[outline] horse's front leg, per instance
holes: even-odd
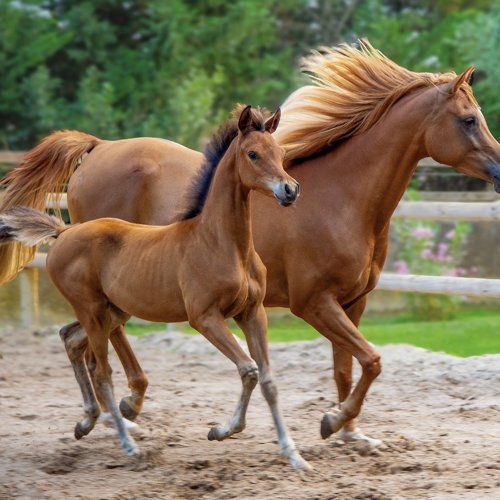
[[[100,413],[100,409],[86,369],[84,357],[85,351],[88,345],[88,339],[86,334],[79,322],[74,322],[63,327],[60,331],[60,336],[63,342],[74,371],[76,379],[81,391],[84,402],[84,406],[85,418],[76,424],[74,434],[76,439],[80,439],[91,431],[94,427]]]
[[[258,369],[255,362],[244,352],[225,323],[224,318],[218,313],[206,313],[200,316],[190,317],[190,325],[206,337],[215,347],[236,364],[242,383],[242,391],[236,409],[226,425],[213,427],[208,434],[208,440],[223,440],[234,434],[242,431],[245,427],[246,414],[251,395],[258,381]]]
[[[278,393],[271,368],[268,353],[267,322],[267,318],[264,307],[262,305],[238,316],[234,318],[245,334],[250,353],[252,357],[257,363],[259,370],[259,380],[262,392],[269,406],[277,433],[280,453],[289,460],[293,468],[310,470],[311,466],[304,460],[296,448],[293,440],[289,434],[278,401]]]
[[[329,292],[324,292],[310,298],[304,306],[297,303],[291,305],[292,312],[306,321],[330,341],[335,348],[344,352],[343,361],[346,362],[348,353],[355,357],[362,367],[362,376],[351,393],[347,395],[339,410],[326,413],[321,423],[321,434],[324,439],[338,431],[358,416],[369,387],[381,371],[380,356],[371,345],[364,338],[356,326],[350,319],[342,308]],[[341,367],[335,367],[339,372]]]
[[[338,348],[332,344],[333,358],[333,366],[334,378],[337,388],[340,408],[350,394],[352,386],[352,363],[353,357],[351,353]],[[353,441],[363,441],[374,447],[380,446],[383,442],[378,439],[374,439],[367,436],[356,426],[356,420],[352,419],[346,423],[339,432],[338,437],[346,442]],[[345,309],[346,314],[357,328],[366,306],[366,296],[364,296]]]

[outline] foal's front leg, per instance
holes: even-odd
[[[304,469],[308,470],[312,468],[308,462],[304,460],[296,448],[293,440],[289,434],[278,401],[278,393],[276,385],[274,381],[269,359],[268,350],[267,325],[267,318],[264,307],[260,306],[256,311],[252,311],[248,314],[243,314],[235,319],[245,334],[250,353],[252,357],[257,363],[259,370],[259,379],[262,392],[269,406],[278,436],[279,452],[289,460],[293,468],[298,469]]]
[[[258,370],[256,364],[242,349],[227,326],[222,316],[218,313],[209,313],[195,318],[190,318],[190,325],[204,335],[215,347],[236,364],[242,383],[242,392],[235,411],[226,425],[213,427],[209,432],[208,437],[209,440],[223,440],[234,434],[242,431],[245,427],[246,414],[251,395],[258,381]]]
[[[84,354],[88,344],[88,339],[86,334],[79,322],[74,322],[63,327],[60,331],[60,337],[64,343],[67,354],[73,368],[77,382],[80,388],[84,402],[84,410],[86,417],[81,421],[76,424],[74,434],[76,439],[80,439],[91,431],[94,427],[100,413],[100,409],[89,378],[85,364],[84,358]]]

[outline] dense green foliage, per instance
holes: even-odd
[[[200,141],[214,125],[226,117],[235,101],[276,107],[301,81],[298,69],[299,58],[318,45],[330,45],[366,36],[387,55],[411,69],[437,71],[452,69],[459,72],[472,64],[477,65],[483,79],[478,83],[476,93],[495,136],[500,134],[500,112],[496,89],[500,68],[498,55],[500,15],[500,6],[491,0],[314,0],[204,0],[99,0],[1,0],[0,8],[0,148],[21,149],[32,147],[37,140],[54,129],[77,128],[108,139],[145,135],[168,137],[190,146],[199,147]]]

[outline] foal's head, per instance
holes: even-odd
[[[246,188],[256,190],[268,195],[273,195],[282,206],[289,206],[298,198],[300,189],[298,183],[286,173],[283,167],[284,149],[280,147],[271,135],[277,128],[280,118],[280,112],[279,108],[269,119],[265,120],[260,110],[252,110],[251,106],[245,106],[239,115],[238,122],[238,132],[236,150],[238,168],[241,181]]]

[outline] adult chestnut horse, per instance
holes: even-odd
[[[272,196],[283,206],[290,206],[298,197],[299,185],[283,168],[284,151],[271,137],[279,122],[279,110],[265,122],[262,113],[247,106],[237,112],[238,119],[228,123],[212,139],[207,149],[207,161],[195,186],[195,202],[183,221],[165,226],[141,225],[114,219],[100,219],[69,227],[49,215],[31,208],[14,207],[0,215],[0,242],[14,240],[32,245],[50,237],[57,238],[48,253],[47,268],[51,279],[73,308],[79,321],[62,329],[61,334],[84,398],[85,419],[76,426],[75,435],[78,439],[92,431],[99,414],[99,409],[85,365],[83,354],[89,344],[96,362],[89,366],[94,388],[101,404],[111,412],[123,448],[128,455],[138,452],[114,399],[108,357],[108,341],[111,331],[118,329],[123,333],[124,323],[133,315],[147,320],[167,322],[187,321],[236,364],[242,381],[243,390],[235,412],[226,425],[211,428],[208,439],[222,440],[244,429],[246,412],[252,392],[259,378],[263,394],[270,407],[277,430],[280,450],[295,468],[308,468],[289,436],[278,405],[277,391],[269,365],[267,339],[267,319],[263,304],[266,270],[254,248],[251,230],[249,193],[252,189]],[[244,331],[252,358],[243,351],[223,320],[232,316]],[[136,404],[142,407],[142,397]]]
[[[326,413],[322,423],[323,438],[342,428],[343,439],[363,437],[355,427],[355,421],[368,388],[381,370],[379,354],[363,337],[358,328],[368,294],[375,286],[386,256],[390,218],[405,190],[420,158],[428,156],[465,174],[493,182],[496,190],[500,192],[500,146],[489,131],[469,83],[473,72],[471,67],[460,75],[413,72],[397,65],[365,42],[356,48],[343,44],[336,48],[323,48],[304,60],[304,69],[312,75],[313,83],[298,90],[282,106],[283,117],[275,138],[286,150],[287,169],[302,185],[301,201],[291,210],[281,211],[259,194],[252,195],[252,217],[255,246],[268,270],[265,305],[288,307],[332,342],[335,375],[341,411]],[[72,220],[81,221],[104,216],[114,216],[138,222],[161,224],[169,222],[184,205],[184,193],[202,160],[201,154],[170,142],[157,139],[141,138],[109,142],[78,132],[56,132],[28,153],[20,166],[7,176],[3,208],[19,204],[43,207],[47,193],[60,191],[63,183],[71,176],[68,187],[68,202]],[[145,376],[129,354],[125,340],[112,337],[112,342],[126,367],[132,392],[144,390]],[[0,259],[3,281],[14,275],[27,259],[17,247]],[[361,363],[362,375],[352,393],[352,355]]]

